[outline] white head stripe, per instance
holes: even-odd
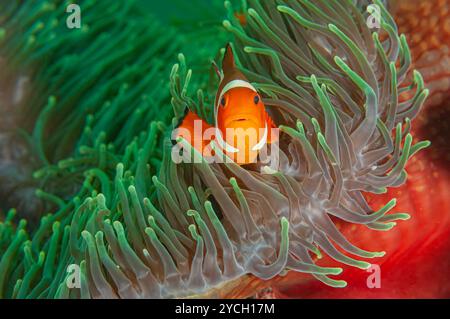
[[[248,88],[255,92],[257,92],[256,88],[250,83],[244,80],[236,79],[238,80],[233,80],[227,83],[222,90],[218,98],[217,103],[217,104],[214,109],[214,119],[217,126],[217,110],[219,106],[221,100],[224,94],[228,91],[234,88],[241,87]]]
[[[248,82],[243,80],[237,79],[238,80],[233,80],[229,82],[224,86],[220,95],[221,96],[225,93],[231,89],[235,88],[240,87],[248,88],[256,92],[256,90],[252,84]]]

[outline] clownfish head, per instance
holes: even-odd
[[[217,111],[217,126],[223,130],[226,128],[256,128],[254,129],[264,128],[266,124],[265,111],[265,107],[259,94],[253,88],[247,87],[242,84],[238,84],[239,86],[227,90],[221,97]],[[230,82],[231,85],[236,83]]]
[[[222,77],[216,97],[215,104],[215,125],[219,130],[217,134],[220,146],[228,153],[246,153],[245,162],[256,158],[258,151],[268,142],[269,131],[272,126],[270,118],[266,112],[264,104],[261,97],[255,88],[236,67],[232,50],[230,45],[227,46],[222,65]]]

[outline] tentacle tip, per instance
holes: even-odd
[[[123,171],[124,167],[124,164],[120,162],[120,163],[117,164],[116,169],[117,171],[121,170],[119,171]]]
[[[52,226],[52,230],[53,232],[57,231],[60,227],[60,221],[55,221]]]
[[[172,76],[177,72],[179,68],[179,64],[177,63],[175,63],[172,67],[172,74],[171,74]]]
[[[212,208],[212,205],[210,201],[206,200],[204,203],[205,208],[208,207],[208,208]]]
[[[343,63],[343,60],[338,56],[334,56],[333,60],[339,65],[339,64]]]
[[[103,231],[100,230],[95,233],[95,238],[98,240],[102,240],[103,236]]]
[[[336,280],[333,286],[336,288],[343,288],[347,287],[347,282],[343,280],[338,280],[337,282]]]
[[[81,233],[82,237],[85,239],[87,239],[90,235],[90,234],[87,230],[83,230]]]
[[[98,201],[104,202],[106,199],[105,195],[102,193],[98,193],[96,197]]]
[[[225,28],[229,29],[231,26],[231,24],[229,20],[223,20],[222,24]]]
[[[249,8],[247,11],[249,15],[253,16],[257,15],[257,13],[253,8]]]
[[[343,268],[337,267],[335,267],[333,273],[333,275],[339,275],[343,272]]]
[[[190,209],[186,211],[186,214],[191,217],[193,217],[197,215],[195,214],[199,214],[194,210]]]
[[[155,231],[150,227],[146,227],[144,231],[145,233],[151,237],[155,237],[156,235]]]
[[[360,264],[359,268],[366,270],[370,268],[371,266],[371,264],[366,262],[360,262]]]
[[[117,230],[121,230],[123,228],[121,223],[118,221],[114,221],[113,223],[113,227]]]
[[[261,168],[261,172],[265,174],[274,174],[278,173],[278,171],[273,169],[270,167],[266,165]]]

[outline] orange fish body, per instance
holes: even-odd
[[[222,64],[221,81],[216,95],[214,111],[214,122],[215,132],[214,136],[203,137],[202,142],[194,145],[196,137],[199,133],[189,134],[195,138],[191,143],[198,151],[200,146],[205,149],[213,139],[216,146],[227,156],[240,165],[252,163],[256,162],[260,150],[267,144],[274,142],[277,138],[272,135],[272,129],[276,127],[267,112],[260,96],[255,88],[237,68],[235,62],[233,53],[230,45],[227,45]],[[201,120],[196,114],[189,111],[179,127],[192,131],[194,128],[193,123],[194,119]],[[203,121],[203,128],[201,135],[211,126]]]
[[[267,112],[260,96],[255,88],[237,68],[231,46],[228,43],[222,63],[222,78],[216,96],[214,113],[215,115],[215,124],[218,129],[216,136],[216,140],[226,155],[234,160],[237,164],[247,164],[256,162],[259,151],[266,145],[275,141],[271,134],[272,130],[275,126]]]
[[[184,117],[181,121],[177,128],[176,137],[182,137],[191,145],[201,154],[205,154],[204,150],[205,151],[210,143],[210,139],[205,138],[205,132],[209,129],[213,127],[202,119],[195,113],[189,110],[188,110]]]
[[[246,164],[255,162],[260,149],[271,142],[271,128],[275,127],[271,119],[265,110],[264,105],[258,93],[251,89],[246,87],[235,87],[223,94],[217,113],[217,127],[221,133],[223,141],[220,140],[219,146],[223,149],[225,154],[239,164]]]
[[[247,19],[245,13],[241,12],[236,12],[234,15],[237,20],[238,20],[241,25],[242,26],[246,26],[247,24]]]

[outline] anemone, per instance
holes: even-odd
[[[111,4],[106,1],[78,1],[82,11],[82,29],[70,29],[66,28],[66,1],[38,1],[25,3],[11,2],[2,3],[0,18],[0,63],[2,70],[0,77],[0,196],[0,266],[5,275],[0,284],[0,297],[53,297],[65,275],[67,267],[73,259],[66,245],[72,221],[86,197],[102,193],[109,205],[115,195],[111,192],[117,163],[122,163],[129,168],[138,167],[142,177],[148,177],[158,171],[162,156],[159,136],[165,123],[169,123],[173,115],[167,81],[171,66],[166,61],[176,57],[176,52],[187,46],[188,38],[183,36],[172,26],[163,25],[133,2]],[[194,59],[207,59],[202,52],[191,51]],[[46,264],[37,265],[38,259]]]
[[[115,153],[123,153],[133,137],[148,129],[148,123],[152,120],[170,121],[171,109],[154,107],[169,101],[167,83],[163,79],[170,69],[165,62],[181,48],[181,41],[173,28],[167,28],[164,33],[158,22],[141,13],[133,3],[126,4],[88,1],[81,1],[79,5],[82,10],[82,29],[70,29],[66,27],[66,1],[38,2],[23,3],[11,2],[2,5],[1,23],[3,44],[0,51],[8,74],[19,75],[27,80],[23,90],[24,99],[9,111],[15,114],[16,131],[10,130],[9,139],[12,149],[21,146],[28,152],[13,160],[18,162],[29,156],[28,167],[32,166],[24,181],[17,181],[13,186],[21,183],[29,187],[20,186],[14,192],[17,197],[24,195],[20,188],[28,190],[31,183],[34,190],[29,198],[32,202],[35,194],[46,203],[45,209],[49,209],[48,202],[58,205],[76,194],[84,179],[83,174],[92,169],[106,171],[117,164]],[[32,208],[28,215],[39,215],[37,210]],[[6,175],[12,167],[8,166],[1,173]],[[89,175],[98,180],[98,174],[90,172]],[[130,18],[134,23],[127,23]]]
[[[244,27],[239,23],[229,2],[224,3],[230,17],[222,25],[235,38],[234,45],[240,68],[259,90],[269,111],[282,132],[280,143],[280,168],[276,171],[244,168],[232,162],[210,164],[183,140],[178,140],[199,159],[198,163],[174,163],[171,159],[170,123],[153,119],[113,160],[105,156],[108,145],[101,140],[92,147],[79,148],[104,162],[91,162],[88,175],[73,200],[62,203],[58,211],[41,219],[41,225],[28,241],[23,222],[12,227],[13,209],[0,226],[1,270],[8,274],[0,284],[2,295],[17,297],[99,298],[178,297],[214,296],[249,273],[265,281],[289,271],[310,273],[319,280],[332,287],[345,287],[345,282],[328,276],[341,274],[342,268],[317,266],[315,259],[324,253],[341,263],[364,269],[371,265],[363,259],[381,257],[385,252],[369,252],[350,243],[336,227],[335,220],[368,226],[369,230],[386,231],[395,226],[396,221],[409,218],[409,214],[389,213],[395,205],[395,198],[375,212],[367,203],[363,193],[380,193],[404,183],[407,177],[405,165],[410,157],[428,145],[427,141],[413,143],[410,126],[428,93],[417,71],[410,86],[404,83],[411,60],[405,37],[398,35],[397,27],[381,2],[381,28],[373,33],[365,23],[365,2],[317,1],[285,1],[269,2],[247,1]],[[183,55],[178,55],[179,60],[170,73],[170,90],[175,125],[186,108],[196,111],[206,119],[210,119],[212,98],[203,80],[196,80]],[[69,264],[80,265],[80,289],[70,289],[66,283]],[[92,123],[107,123],[108,113],[99,113]],[[409,93],[410,98],[399,103],[399,94]],[[110,171],[115,166],[115,178],[111,182]],[[110,134],[96,134],[104,138]]]
[[[395,205],[395,198],[377,211],[372,210],[363,196],[363,192],[379,193],[403,183],[408,175],[404,169],[407,159],[429,143],[421,142],[412,145],[409,120],[417,114],[427,94],[419,73],[415,73],[414,86],[402,86],[410,61],[408,46],[403,36],[398,36],[395,25],[387,12],[382,12],[381,30],[371,33],[356,6],[331,1],[278,4],[249,1],[246,27],[240,27],[232,13],[223,26],[236,36],[235,42],[242,70],[264,94],[264,99],[284,134],[280,152],[282,161],[280,170],[270,175],[245,169],[233,163],[208,164],[203,160],[195,164],[174,164],[170,158],[170,142],[165,142],[164,157],[159,176],[152,179],[157,195],[155,201],[140,196],[131,179],[124,185],[123,166],[119,165],[116,179],[125,225],[105,217],[101,230],[93,234],[86,230],[83,234],[88,246],[87,279],[94,297],[179,297],[202,295],[247,274],[267,280],[288,270],[310,273],[318,279],[333,287],[344,287],[346,282],[328,277],[343,271],[337,267],[321,267],[315,264],[311,253],[320,256],[322,251],[339,262],[364,269],[370,266],[369,262],[352,258],[349,254],[367,259],[383,256],[385,252],[370,252],[354,246],[338,231],[330,215],[349,223],[362,224],[373,230],[386,231],[395,226],[395,221],[409,218],[408,214],[387,214]],[[174,66],[171,78],[174,110],[176,117],[182,114],[185,107],[206,112],[200,90],[198,102],[186,95],[192,72],[178,72],[186,67]],[[415,89],[413,98],[399,104],[398,93]],[[104,248],[105,240],[111,248],[112,256]]]

